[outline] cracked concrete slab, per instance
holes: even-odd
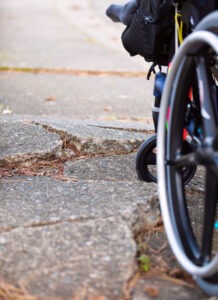
[[[48,159],[54,156],[57,152],[61,150],[62,142],[60,138],[57,134],[48,132],[42,128],[35,126],[31,124],[26,124],[22,122],[11,120],[0,120],[0,164],[12,163],[16,163],[21,161],[25,161],[39,158],[44,159]]]
[[[149,186],[136,180],[122,182],[122,176],[118,176],[121,180],[108,182],[104,181],[83,180],[81,173],[74,176],[65,173],[69,180],[65,182],[47,177],[13,177],[9,179],[1,179],[0,186],[0,197],[1,201],[0,214],[0,259],[1,275],[6,281],[19,283],[26,287],[29,293],[43,296],[59,297],[65,299],[74,295],[83,299],[84,294],[97,296],[102,294],[105,299],[119,299],[126,296],[128,292],[128,282],[137,270],[136,257],[136,245],[133,239],[134,226],[138,226],[146,220],[151,225],[155,223],[160,214],[155,194],[156,190],[156,185]],[[57,139],[59,148],[64,140],[64,134],[75,131],[78,136],[91,137],[95,131],[98,139],[103,140],[106,134],[107,139],[118,131],[116,137],[122,141],[124,136],[137,136],[138,132],[123,130],[116,128],[112,129],[92,124],[66,124],[62,122],[57,125],[49,124],[49,128],[39,122],[33,122],[29,120],[2,120],[2,127],[8,134],[1,135],[4,139],[12,133],[8,141],[16,141],[24,151],[12,147],[12,142],[6,145],[12,156],[19,150],[24,158],[26,149],[26,143],[30,138],[31,152],[35,157],[40,145],[34,137],[40,134],[43,147],[47,147],[51,137]],[[122,156],[121,162],[118,155],[115,164],[119,173],[119,163],[123,165],[123,158],[128,165],[130,158]],[[103,157],[102,163],[106,165],[107,158]],[[71,179],[77,177],[78,181],[74,183]],[[95,162],[88,158],[94,167]],[[131,155],[131,161],[135,155]],[[130,172],[127,168],[124,172]],[[111,165],[110,159],[107,164]],[[51,128],[55,133],[51,132]]]
[[[136,246],[132,237],[132,233],[130,229],[124,221],[117,217],[112,217],[107,219],[96,219],[85,222],[75,223],[64,222],[53,226],[32,227],[27,229],[21,228],[16,229],[10,232],[1,233],[0,244],[0,257],[1,275],[9,281],[17,282],[24,286],[30,294],[46,297],[58,297],[61,299],[70,299],[77,297],[76,299],[86,299],[83,297],[93,295],[94,300],[98,296],[103,295],[105,299],[120,299],[124,297],[125,290],[127,291],[127,283],[136,270],[135,253],[136,255]]]
[[[122,127],[120,123],[113,124],[90,121],[83,122],[55,121],[15,117],[1,120],[3,132],[8,132],[9,137],[8,150],[15,154],[20,145],[24,152],[21,157],[25,157],[26,149],[23,136],[27,136],[30,144],[33,157],[38,158],[44,155],[42,149],[52,145],[48,153],[55,153],[57,157],[63,143],[69,147],[70,141],[74,140],[74,136],[78,136],[79,143],[90,141],[89,157],[82,157],[69,161],[64,164],[63,176],[58,179],[44,176],[14,176],[10,178],[2,177],[0,181],[0,260],[1,276],[8,282],[25,285],[29,293],[44,297],[50,296],[54,298],[67,299],[74,296],[84,300],[87,297],[104,297],[101,299],[122,299],[143,300],[152,298],[144,287],[150,284],[161,293],[161,299],[168,299],[171,292],[173,296],[179,293],[178,300],[188,299],[203,295],[195,288],[188,288],[184,285],[176,284],[171,290],[171,281],[160,282],[158,278],[149,281],[142,278],[132,287],[129,283],[137,270],[136,256],[137,252],[137,245],[136,234],[146,228],[153,228],[160,216],[155,184],[147,183],[137,180],[134,165],[135,153],[115,155],[108,150],[109,155],[95,156],[95,139],[101,141],[110,140],[117,152],[121,151],[118,145],[125,140],[135,147],[141,138],[145,138],[151,131],[128,124]],[[8,136],[4,133],[4,138],[7,142]],[[14,149],[13,142],[19,144]],[[55,176],[51,171],[50,176]],[[50,168],[56,167],[51,164]]]
[[[54,179],[43,177],[16,177],[14,178],[1,180],[0,187],[1,206],[0,211],[0,259],[1,275],[10,282],[18,282],[25,286],[29,293],[41,296],[56,296],[64,299],[71,296],[84,297],[84,291],[88,295],[103,295],[105,299],[120,299],[125,296],[128,291],[127,285],[137,268],[135,259],[136,253],[136,245],[133,238],[134,227],[146,221],[151,227],[159,217],[159,211],[157,200],[154,196],[155,192],[155,185],[147,185],[140,182],[95,182],[91,181],[65,182],[60,182]]]
[[[169,279],[160,278],[156,277],[157,278],[142,278],[138,281],[133,294],[132,300],[150,300],[154,299],[159,300],[165,299],[169,300],[173,300],[177,299],[182,300],[197,300],[201,299],[204,300],[208,299],[203,293],[194,286],[189,285],[185,285],[179,284],[179,280],[176,285],[176,281],[169,282]],[[211,298],[208,300],[215,300],[217,299]]]
[[[109,128],[96,125],[74,123],[59,121],[47,121],[45,120],[40,122],[44,127],[57,133],[70,145],[74,146],[76,150],[88,155],[93,154],[102,154],[129,153],[133,151],[140,146],[141,143],[151,134],[150,131],[146,132],[146,129],[144,132],[138,131],[140,132],[129,130],[123,130],[120,128]]]
[[[95,182],[91,181],[65,182],[61,182],[55,179],[44,177],[14,177],[11,179],[5,179],[0,182],[0,197],[1,201],[0,214],[0,231],[10,230],[16,227],[28,227],[33,225],[48,224],[67,221],[73,222],[81,220],[104,218],[120,215],[131,225],[135,222],[139,215],[153,225],[159,216],[159,211],[156,193],[156,188],[155,184],[148,185],[142,182],[107,182],[103,181]]]
[[[64,166],[64,173],[66,176],[79,178],[83,180],[92,180],[115,181],[137,181],[138,179],[136,172],[135,165],[135,158],[136,154],[135,154],[106,156],[104,157],[87,158],[71,161],[66,162]]]
[[[113,119],[107,119],[95,118],[93,119],[89,117],[88,119],[82,119],[77,117],[73,118],[70,118],[66,116],[59,117],[51,116],[37,116],[29,114],[15,115],[5,115],[0,116],[2,120],[10,121],[8,120],[25,121],[31,123],[37,123],[46,125],[55,124],[61,126],[72,126],[76,124],[81,126],[81,125],[85,126],[112,129],[118,129],[129,132],[147,133],[154,133],[154,126],[151,117],[145,118],[138,121],[135,119],[130,117],[126,119],[121,119],[121,120],[117,118]]]
[[[48,159],[53,157],[60,158],[70,158],[76,155],[90,155],[103,154],[126,153],[132,152],[139,146],[149,133],[145,133],[140,130],[122,129],[121,126],[117,128],[109,128],[97,125],[86,123],[85,124],[73,122],[57,121],[47,121],[44,119],[38,121],[28,118],[3,118],[0,122],[1,130],[0,143],[1,141],[0,152],[0,164],[23,162],[35,159]],[[69,147],[73,147],[73,149],[69,149],[69,154],[67,150],[63,151],[62,146],[66,146]],[[80,153],[74,153],[74,150]]]

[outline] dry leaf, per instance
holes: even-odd
[[[46,99],[46,101],[52,102],[56,100],[57,99],[53,96],[48,96]]]
[[[160,293],[159,294],[159,289],[155,286],[149,285],[145,287],[145,291],[149,296],[154,298],[158,297]]]

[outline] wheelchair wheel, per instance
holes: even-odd
[[[218,39],[216,35],[210,32],[201,31],[193,33],[186,38],[172,62],[172,66],[166,81],[161,104],[159,119],[157,145],[157,159],[158,185],[161,210],[167,236],[172,249],[182,267],[195,278],[200,287],[209,294],[218,295],[218,232],[214,226],[218,217],[217,207],[218,195],[218,144],[217,89],[216,81],[211,70],[217,65],[218,47]],[[192,166],[197,167],[197,172],[202,183],[197,182],[197,188],[190,185],[185,187],[183,169]],[[188,154],[184,148],[184,140],[192,146]]]
[[[200,22],[196,28],[196,30],[208,30],[218,35],[218,11],[215,11],[207,16]],[[197,283],[201,288],[203,290],[208,294],[213,295],[218,295],[218,276],[216,273],[214,277],[204,280],[203,278],[197,277],[196,276],[196,281]],[[216,64],[211,70],[211,71],[216,79],[218,79],[218,67]]]
[[[218,11],[214,11],[208,15],[196,26],[195,30],[207,30],[214,33],[218,34]]]
[[[157,182],[156,171],[156,144],[157,138],[156,133],[142,143],[137,153],[136,160],[136,169],[138,177],[143,181],[150,182]]]
[[[156,153],[157,139],[157,135],[155,134],[149,138],[142,143],[137,153],[136,160],[136,168],[137,174],[140,180],[148,182],[153,182],[157,183],[156,166]],[[194,175],[196,170],[196,166],[189,166],[185,168],[184,168],[183,172],[185,184],[187,184],[191,180]],[[184,148],[187,154],[191,151],[191,145],[186,141],[184,141]]]

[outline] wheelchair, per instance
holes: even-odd
[[[218,198],[218,87],[217,83],[218,77],[218,11],[215,11],[204,18],[197,26],[193,33],[187,36],[173,59],[170,71],[167,75],[159,73],[155,80],[154,94],[161,100],[158,122],[154,114],[154,121],[156,133],[147,140],[143,142],[138,151],[136,159],[136,169],[140,179],[149,182],[157,182],[159,194],[161,212],[169,244],[180,265],[192,276],[203,291],[210,295],[218,295],[218,212],[217,208]],[[192,186],[192,182],[198,173],[198,188]]]
[[[186,37],[172,60],[172,64],[165,81],[161,101],[158,123],[157,134],[142,144],[137,159],[146,164],[146,170],[143,174],[143,180],[155,181],[158,185],[161,212],[166,233],[171,248],[179,263],[188,273],[192,275],[199,287],[209,295],[218,295],[218,212],[217,208],[218,200],[218,88],[217,84],[218,74],[218,10],[205,17],[191,34]],[[147,162],[157,166],[157,178],[149,171]],[[195,179],[197,177],[197,185]]]
[[[163,90],[167,74],[160,71],[155,76],[154,85],[154,89],[153,94],[155,98],[154,105],[152,109],[152,113],[155,131],[155,133],[148,139],[143,142],[139,148],[137,153],[136,160],[136,171],[138,176],[140,180],[148,182],[153,182],[157,183],[156,168],[156,153],[157,137],[157,133],[158,119]],[[195,30],[200,30],[203,25],[203,30],[209,26],[209,29],[217,31],[214,27],[216,25],[215,16],[208,21],[207,17]],[[184,169],[183,175],[186,183],[190,181],[194,175],[196,170],[195,166],[189,166]],[[186,151],[189,151],[190,146],[188,142],[184,142]],[[215,23],[215,24],[210,24],[211,21]],[[177,2],[184,2],[182,1],[174,1]]]

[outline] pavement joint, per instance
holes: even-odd
[[[22,229],[37,228],[43,227],[54,226],[58,224],[71,223],[83,223],[87,222],[91,220],[91,221],[96,220],[100,220],[104,218],[100,218],[88,217],[89,218],[83,217],[73,219],[75,218],[67,218],[62,220],[58,220],[42,222],[37,222],[25,225],[26,226],[19,226],[3,227],[1,228],[0,226],[0,233],[5,232],[10,232],[14,230]],[[114,217],[112,216],[106,216],[108,217],[103,219],[105,220],[108,218]]]
[[[109,126],[97,125],[88,125],[88,126],[101,128],[110,129],[123,131],[130,132],[139,132],[149,134],[154,134],[155,132],[154,130],[146,129],[142,129],[126,128],[122,128],[114,126],[113,127],[108,125]]]
[[[54,125],[45,123],[41,122],[32,121],[32,123],[43,128],[49,132],[59,135],[62,142],[62,149],[70,149],[75,153],[72,153],[72,158],[86,156],[90,157],[100,155],[116,155],[128,153],[135,152],[141,144],[142,140],[129,139],[125,141],[121,138],[119,142],[116,138],[111,138],[100,136],[92,136],[88,134],[87,136],[80,136],[79,134],[71,133],[66,129],[61,129]],[[150,130],[134,129],[132,128],[130,129],[107,126],[93,125],[87,125],[87,128],[96,128],[108,130],[112,132],[125,132],[130,133],[132,132],[144,134],[150,134],[154,131]],[[114,148],[113,144],[118,144],[118,142],[120,146]],[[61,158],[61,155],[58,157]]]
[[[25,226],[18,226],[0,227],[0,232],[10,232],[17,229],[39,228],[41,227],[54,226],[58,224],[71,223],[85,223],[91,221],[98,221],[110,219],[114,217],[114,215],[106,215],[108,216],[102,218],[100,217],[83,217],[75,218],[74,216],[69,218],[60,219],[42,222],[36,222],[24,225]],[[149,223],[145,221],[147,214],[146,212],[142,213],[143,209],[145,212],[145,206],[144,208],[142,204],[140,205],[136,205],[141,208],[140,209],[138,208],[136,213],[135,216],[136,216],[134,221],[130,224],[123,215],[118,216],[128,225],[128,226],[132,233],[132,237],[136,242],[136,244],[140,243],[137,240],[139,235],[142,233],[150,232],[154,231],[157,226],[159,226],[160,222],[161,221],[157,218],[158,219],[154,222]],[[157,201],[157,198],[154,199]]]
[[[129,71],[99,70],[92,70],[86,69],[88,70],[70,69],[46,68],[40,67],[42,68],[20,67],[14,67],[0,66],[0,72],[19,73],[23,73],[44,74],[60,74],[78,76],[105,76],[124,77],[128,78],[135,77],[140,77],[144,78],[148,77],[146,72],[134,71]]]

